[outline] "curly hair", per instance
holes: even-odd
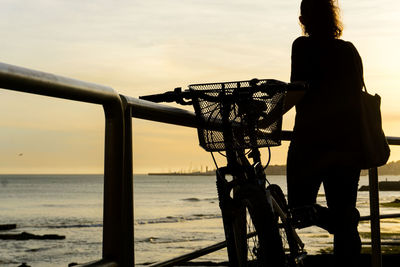
[[[300,9],[301,13],[301,22],[304,34],[311,36],[328,37],[339,38],[341,35],[343,30],[343,26],[340,20],[339,15],[339,9],[336,3],[336,0],[302,0]]]

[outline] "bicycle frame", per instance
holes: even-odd
[[[228,254],[230,265],[234,267],[247,265],[247,248],[237,248],[242,244],[246,244],[247,235],[238,235],[238,233],[246,233],[246,210],[238,210],[235,214],[241,218],[232,218],[233,210],[239,208],[232,206],[231,200],[235,198],[236,190],[236,186],[245,183],[251,183],[255,184],[264,190],[265,188],[266,178],[261,163],[261,157],[258,147],[253,148],[250,155],[253,159],[253,164],[250,163],[245,154],[244,149],[239,149],[235,146],[236,138],[233,134],[233,126],[229,118],[231,109],[237,99],[225,98],[227,100],[221,102],[222,124],[222,130],[225,144],[227,163],[227,167],[218,170],[217,175],[217,187],[219,195],[220,205],[227,244]],[[227,173],[231,174],[233,179],[228,186],[225,177]],[[226,94],[223,89],[221,94]],[[253,139],[249,143],[255,143]],[[249,136],[255,137],[254,133]],[[224,100],[224,95],[220,96]],[[240,251],[243,255],[238,255]],[[254,127],[249,126],[250,130]],[[233,196],[231,199],[231,190]]]

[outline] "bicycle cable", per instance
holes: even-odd
[[[268,160],[264,168],[263,169],[264,174],[267,167],[268,167],[271,159],[271,151],[269,146],[267,147],[268,149]],[[268,185],[271,185],[270,181],[265,177],[265,179]]]
[[[271,150],[269,146],[267,147],[268,149],[268,160],[264,168],[262,169],[264,170],[268,167],[271,159]]]
[[[216,151],[219,152],[217,153],[224,157],[225,157],[227,156],[220,151]],[[212,152],[211,153],[212,155]]]
[[[215,165],[217,173],[219,170],[219,168],[215,158],[213,152],[210,152],[211,155]]]

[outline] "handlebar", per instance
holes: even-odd
[[[308,84],[304,82],[300,82],[286,83],[276,80],[268,80],[268,82],[260,85],[258,79],[252,79],[249,83],[250,87],[246,88],[249,93],[250,89],[253,92],[259,91],[269,93],[267,94],[273,95],[279,92],[290,91],[303,91],[308,88]],[[168,91],[164,93],[151,95],[139,96],[139,99],[141,99],[157,103],[164,102],[175,102],[182,105],[192,105],[192,93],[188,88],[182,91],[182,87],[177,87],[172,91]]]
[[[139,96],[139,99],[141,99],[157,103],[164,102],[175,102],[182,105],[190,105],[192,104],[190,91],[187,89],[183,91],[181,87],[177,87],[172,91],[168,91],[164,93],[143,96]]]

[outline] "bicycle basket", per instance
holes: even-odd
[[[255,86],[253,81],[247,81],[216,83],[189,85],[196,115],[199,125],[198,130],[198,134],[200,145],[207,151],[225,151],[227,145],[235,149],[248,149],[259,147],[277,146],[281,144],[280,133],[281,135],[283,105],[285,93],[284,90],[277,90],[268,93],[260,89],[264,84],[264,88],[271,84],[285,89],[286,84],[275,80],[258,80]],[[268,115],[272,115],[272,112],[281,118],[271,124],[267,123]]]

